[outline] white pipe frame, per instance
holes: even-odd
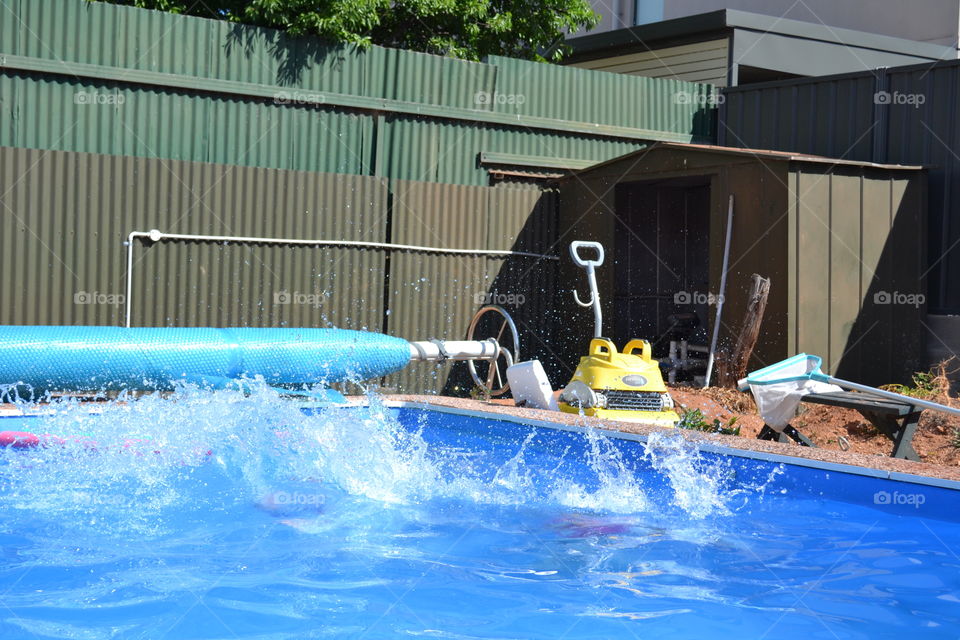
[[[520,251],[459,249],[365,241],[300,239],[190,234],[166,233],[154,229],[148,232],[134,231],[129,233],[127,241],[127,261],[125,309],[125,327],[130,328],[131,321],[134,263],[133,259],[134,241],[138,238],[146,238],[153,242],[168,240],[262,244],[280,244],[306,246],[330,246],[412,251],[461,255],[488,256],[513,256],[552,260],[559,260],[558,256],[546,255]]]

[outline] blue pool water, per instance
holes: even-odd
[[[416,409],[304,409],[263,389],[252,395],[185,389],[173,399],[146,398],[125,406],[109,405],[98,417],[70,404],[43,418],[0,420],[0,429],[83,436],[34,451],[0,450],[0,638],[706,638],[813,638],[958,637],[960,631],[960,491],[699,451],[672,434],[656,435],[647,443]]]

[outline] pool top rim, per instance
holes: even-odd
[[[676,429],[682,437],[697,444],[702,450],[736,456],[926,485],[938,486],[960,490],[960,468],[874,455],[807,447],[735,436]],[[588,425],[617,437],[644,440],[650,433],[674,431],[660,426],[630,423],[488,402],[473,399],[425,395],[386,395],[382,397],[388,407],[426,409],[568,430],[579,430]],[[351,404],[367,404],[366,397],[350,397]]]

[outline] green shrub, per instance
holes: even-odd
[[[714,418],[711,423],[703,414],[701,410],[697,409],[687,409],[682,412],[679,422],[675,425],[679,428],[711,433],[718,433],[728,435],[740,435],[740,427],[735,425],[737,417],[732,418],[725,424],[721,423],[720,419]]]

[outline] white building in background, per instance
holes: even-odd
[[[602,23],[590,33],[609,31],[701,14],[723,9],[731,9],[769,16],[888,36],[956,48],[960,35],[960,0],[674,0],[590,0],[594,10],[602,16]]]
[[[901,66],[957,58],[956,34],[949,35],[943,22],[950,18],[955,32],[960,1],[922,0],[915,6],[896,0],[873,0],[866,11],[861,1],[859,14],[853,11],[851,0],[807,0],[807,5],[797,0],[726,0],[728,5],[761,7],[764,13],[728,8],[689,14],[722,3],[705,0],[678,0],[673,2],[638,0],[636,4],[614,0],[594,0],[615,3],[607,10],[607,18],[602,27],[617,26],[640,18],[641,24],[605,30],[597,30],[566,40],[573,50],[564,64],[608,72],[709,83],[721,87],[808,76],[819,76]],[[875,31],[881,28],[924,37],[920,40]],[[782,6],[788,17],[770,14]],[[920,17],[911,21],[904,14],[911,11]],[[836,24],[817,20],[821,13]],[[859,21],[860,30],[847,26]]]

